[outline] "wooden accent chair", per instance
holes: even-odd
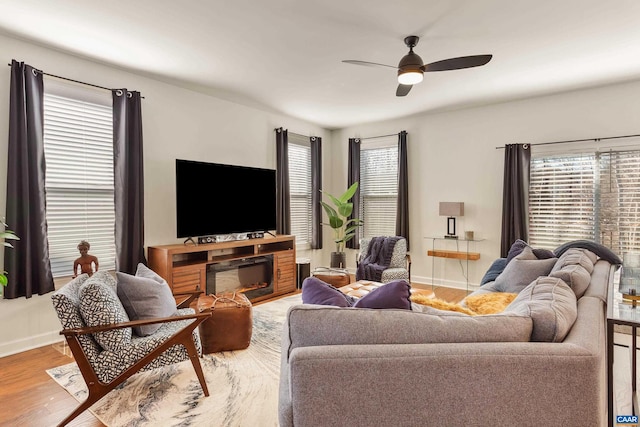
[[[52,294],[52,301],[63,328],[60,334],[64,336],[88,388],[88,398],[58,425],[64,426],[135,373],[190,359],[205,396],[209,395],[199,358],[202,349],[198,333],[198,325],[211,316],[210,312],[195,314],[195,310],[188,308],[201,292],[178,296],[187,298],[178,303],[175,316],[142,320],[118,322],[112,313],[122,307],[115,291],[116,280],[107,272],[97,272],[90,278],[85,274],[79,276]],[[107,320],[103,326],[87,326],[81,313],[81,287],[90,281],[104,283],[105,294],[110,294],[109,288],[113,289],[113,295],[109,295],[98,302],[92,301],[90,305],[96,309],[98,315]],[[162,324],[155,333],[139,338],[132,329],[140,325]]]

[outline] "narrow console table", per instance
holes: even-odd
[[[207,292],[207,282],[208,272],[216,269],[211,266],[223,267],[234,262],[250,263],[261,257],[273,258],[273,265],[271,271],[272,277],[268,277],[273,287],[273,292],[250,299],[255,302],[295,291],[296,287],[295,260],[295,236],[280,235],[276,237],[267,237],[263,238],[193,245],[177,244],[154,246],[148,247],[148,255],[149,267],[156,272],[166,280],[174,294],[201,290]]]
[[[469,291],[469,261],[474,261],[480,259],[480,252],[469,251],[474,247],[472,245],[484,239],[479,239],[469,240],[460,238],[456,239],[441,237],[425,237],[431,240],[431,249],[427,251],[427,255],[432,257],[432,288],[435,284],[435,258],[442,258],[458,260],[461,262],[465,260],[466,268],[462,270],[466,281],[466,290]]]

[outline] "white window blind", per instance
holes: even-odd
[[[76,245],[82,240],[87,240],[91,246],[89,253],[99,258],[100,270],[115,270],[115,241],[114,230],[115,222],[112,127],[112,107],[60,96],[45,92],[44,103],[44,146],[46,165],[46,211],[51,268],[54,277],[72,275],[74,260],[80,256]]]
[[[595,205],[594,201],[596,164],[594,155],[573,155],[536,158],[531,160],[529,195],[529,240],[532,245],[545,248],[554,249],[561,244],[571,240],[586,239],[593,240],[595,231]]]
[[[395,235],[398,190],[398,153],[397,144],[395,138],[384,143],[388,146],[381,146],[380,142],[370,148],[365,145],[361,146],[360,169],[360,192],[361,202],[359,218],[363,220],[362,237],[367,238],[378,236],[391,236]]]
[[[627,252],[636,252],[640,250],[640,151],[611,151],[599,154],[600,178],[599,194],[600,208],[600,229],[601,243],[620,254]]]
[[[290,193],[291,227],[291,232],[296,238],[296,242],[297,246],[310,244],[312,232],[312,206],[311,193],[312,189],[311,176],[311,151],[308,137],[293,134],[289,133],[288,142]]]
[[[579,155],[556,155],[532,159],[529,201],[530,229],[530,241],[531,245],[554,249],[564,242],[580,239],[593,240],[603,244],[619,254],[629,251],[640,251],[640,150],[597,152]]]

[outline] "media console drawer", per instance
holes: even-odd
[[[173,293],[191,292],[194,291],[204,290],[205,286],[204,287],[205,281],[204,279],[205,275],[205,266],[195,268],[182,268],[174,270],[172,276],[172,289]]]

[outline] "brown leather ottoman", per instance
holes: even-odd
[[[350,283],[351,281],[351,277],[346,269],[341,269],[327,268],[322,267],[314,269],[312,275],[320,280],[333,286],[339,288]]]
[[[250,344],[252,333],[252,305],[248,298],[242,293],[226,293],[223,294],[200,296],[198,300],[198,311],[211,310],[212,315],[198,326],[204,354],[224,351],[246,349]]]

